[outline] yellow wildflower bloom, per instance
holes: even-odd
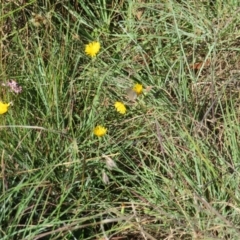
[[[85,53],[91,57],[95,57],[98,52],[99,52],[100,48],[100,43],[95,41],[96,42],[92,42],[86,45],[85,49]]]
[[[117,102],[119,101],[115,102],[115,104],[114,105],[117,111],[118,112],[122,114],[125,114],[126,113],[126,109],[125,105],[121,102]]]
[[[143,85],[136,83],[133,88],[133,91],[137,93],[139,96],[143,91]]]
[[[10,107],[10,103],[6,104],[4,104],[4,103],[0,101],[0,114],[3,114],[7,112],[8,110],[9,105]]]
[[[99,125],[95,127],[93,131],[95,133],[93,134],[99,137],[102,137],[103,136],[107,133],[107,129],[100,125]]]

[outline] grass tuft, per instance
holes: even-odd
[[[5,103],[12,103],[7,112],[0,115],[0,149],[1,159],[0,186],[1,192],[0,239],[7,239],[173,239],[238,239],[240,231],[239,204],[239,156],[239,56],[239,2],[234,0],[225,3],[221,1],[112,1],[100,0],[87,2],[79,1],[32,1],[23,4],[7,1],[1,4],[0,31],[1,40],[0,57],[0,100]],[[93,41],[100,43],[100,51],[86,55],[85,46]],[[7,84],[15,80],[23,90],[16,94]],[[94,128],[100,125],[108,130],[105,134],[94,135]],[[143,85],[143,92],[133,92],[134,87]],[[121,111],[117,112],[114,106],[116,102],[121,103]]]

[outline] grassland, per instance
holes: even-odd
[[[0,5],[0,36],[1,40],[0,57],[0,101],[13,103],[8,112],[0,116],[1,193],[0,200],[0,236],[1,240],[18,239],[38,239],[119,240],[202,239],[206,240],[221,239],[239,239],[240,229],[240,202],[239,181],[240,153],[239,149],[240,127],[239,89],[240,73],[239,41],[240,33],[240,3],[236,0],[195,1],[107,0],[85,1],[81,0],[63,1],[21,1],[4,1]],[[93,41],[99,41],[102,47],[96,57],[92,58],[85,54],[85,45]],[[126,91],[136,83],[144,85],[144,92],[133,101],[128,96]],[[23,89],[18,95],[4,85],[11,79],[15,80]],[[101,138],[93,135],[93,128],[100,124],[107,128],[107,134]],[[122,101],[127,106],[127,114],[121,115],[114,108],[115,101]],[[111,168],[108,163],[117,165]]]

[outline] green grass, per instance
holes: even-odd
[[[1,44],[0,53],[0,84],[14,78],[24,89],[20,94],[14,94],[5,87],[0,87],[0,97],[3,102],[14,102],[7,113],[0,116],[1,193],[0,239],[127,239],[238,239],[240,231],[239,202],[240,162],[239,139],[240,135],[239,116],[239,46],[240,26],[238,1],[180,1],[108,1],[104,0],[90,1],[46,1],[33,1],[20,5],[11,1],[1,4],[0,27]],[[142,83],[146,91],[131,103],[126,96],[127,89],[135,83]],[[97,57],[92,59],[84,54],[85,45],[92,41],[100,41],[101,49]],[[101,139],[93,135],[93,128],[100,123],[109,130]],[[127,115],[120,115],[114,108],[115,101],[123,101],[127,107]],[[114,161],[118,166],[108,170],[106,160]],[[104,183],[103,175],[108,177],[109,184]]]

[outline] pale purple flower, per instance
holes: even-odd
[[[2,86],[5,86],[10,88],[10,91],[14,92],[18,94],[21,93],[22,89],[22,87],[18,85],[18,83],[14,80],[10,80],[5,83],[2,83]]]

